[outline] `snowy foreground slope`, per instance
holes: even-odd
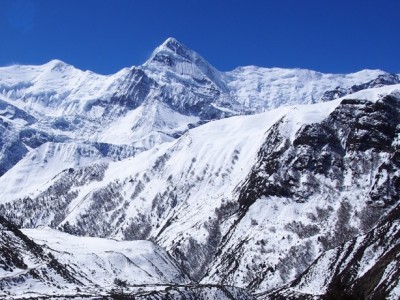
[[[237,288],[212,285],[192,285],[173,260],[164,250],[150,242],[144,241],[119,241],[106,239],[83,237],[78,237],[50,229],[27,229],[22,232],[0,216],[0,224],[1,234],[0,241],[1,251],[0,264],[1,268],[0,279],[0,299],[95,299],[102,299],[122,294],[134,295],[135,299],[164,299],[169,295],[175,295],[181,299],[209,299],[253,299],[250,295]]]
[[[169,39],[157,48],[145,64],[105,76],[78,70],[60,61],[54,61],[42,66],[13,66],[0,69],[0,215],[24,229],[20,231],[2,218],[0,269],[2,292],[18,297],[46,295],[54,298],[71,297],[96,297],[127,292],[139,299],[251,299],[255,297],[325,297],[338,284],[347,288],[349,295],[359,295],[355,281],[363,280],[363,275],[347,280],[340,271],[329,272],[334,263],[350,269],[354,261],[336,260],[341,250],[360,251],[352,242],[375,245],[377,252],[398,256],[397,239],[389,239],[385,245],[367,237],[379,231],[384,236],[400,197],[400,83],[398,75],[368,70],[346,75],[324,74],[312,71],[242,67],[230,72],[220,72],[197,54],[173,39]],[[399,274],[389,271],[393,259],[384,272],[372,273],[373,281],[385,283],[385,293],[395,299],[399,294],[395,283]],[[380,268],[379,259],[371,260],[369,269]],[[325,274],[324,284],[318,281],[317,269]],[[116,285],[118,281],[128,285],[124,287]]]

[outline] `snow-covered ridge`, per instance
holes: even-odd
[[[277,107],[281,105],[318,102],[323,93],[338,87],[346,88],[373,80],[386,72],[379,70],[365,70],[350,74],[325,74],[309,70],[295,69],[265,68],[253,66],[241,67],[229,72],[221,72],[217,70],[198,54],[185,46],[173,38],[169,38],[155,50],[149,59],[143,66],[135,67],[156,82],[159,87],[171,85],[172,90],[181,88],[184,83],[193,85],[205,93],[210,88],[220,91],[212,101],[222,107],[233,108],[238,113],[244,110],[253,112]],[[122,83],[129,75],[132,69],[126,68],[115,74],[106,76],[87,71],[82,71],[59,60],[54,60],[40,66],[24,66],[18,65],[0,68],[0,92],[21,107],[29,108],[31,113],[46,114],[48,108],[60,115],[82,114],[88,108],[88,104],[97,100],[108,101],[117,93],[121,94],[120,88]]]
[[[5,67],[0,68],[0,90],[2,94],[11,100],[21,108],[25,108],[40,115],[45,115],[49,112],[65,115],[69,115],[77,112],[81,112],[85,105],[90,101],[110,98],[118,84],[127,73],[129,69],[124,69],[113,75],[107,76],[96,74],[90,71],[82,71],[72,66],[58,60],[53,60],[48,63],[38,66],[25,66],[21,65]]]

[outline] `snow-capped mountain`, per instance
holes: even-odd
[[[276,108],[283,105],[314,103],[372,86],[371,82],[378,84],[394,84],[400,82],[398,77],[378,70],[366,70],[351,74],[324,74],[309,70],[249,67],[242,67],[229,72],[219,72],[199,55],[174,39],[170,38],[155,50],[149,59],[141,66],[124,69],[115,74],[106,76],[79,70],[59,60],[54,60],[42,66],[24,66],[18,65],[0,68],[0,118],[2,128],[0,139],[1,150],[0,163],[0,174],[4,174],[31,149],[47,142],[71,141],[100,142],[115,145],[128,145],[142,151],[161,143],[171,141],[193,127],[213,119],[240,114],[248,114]],[[338,93],[330,92],[336,89],[341,89]]]
[[[296,279],[321,255],[327,255],[342,244],[355,238],[362,239],[398,203],[400,195],[399,131],[400,109],[400,80],[398,75],[376,70],[366,70],[351,74],[324,74],[309,70],[248,67],[241,67],[230,72],[218,71],[202,57],[170,37],[160,46],[142,66],[128,68],[107,76],[79,70],[60,61],[52,61],[42,66],[13,66],[0,68],[0,214],[24,229],[23,233],[33,239],[37,248],[46,249],[82,286],[77,288],[86,295],[108,295],[115,286],[114,279],[121,279],[138,299],[157,299],[172,295],[181,299],[215,298],[220,299],[252,299],[251,293],[270,297],[271,290],[294,287],[288,283]],[[52,287],[45,292],[73,296],[78,294],[75,285],[68,285],[61,278],[58,284],[63,292]],[[13,295],[21,269],[0,279],[0,284],[7,281],[7,292]],[[40,290],[47,281],[43,278],[37,288],[25,277],[20,296]],[[31,263],[30,257],[25,264],[43,266],[44,262]],[[22,260],[31,255],[23,249]],[[131,276],[142,272],[141,280]],[[78,264],[82,272],[73,272]]]

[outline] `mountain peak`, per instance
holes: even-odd
[[[50,61],[49,62],[44,64],[43,66],[48,69],[52,71],[58,71],[65,70],[66,68],[73,67],[65,62],[58,59],[54,59]]]
[[[162,49],[171,51],[175,54],[187,58],[185,59],[189,59],[194,58],[192,57],[196,55],[196,53],[174,38],[173,37],[169,37],[157,49]]]
[[[173,37],[169,37],[160,45],[168,48],[169,48],[174,45],[184,46],[181,43]]]
[[[44,65],[59,66],[68,66],[68,64],[61,60],[57,59],[53,59],[51,60]]]
[[[146,63],[147,64],[154,62],[158,62],[172,67],[174,61],[178,60],[195,61],[198,56],[198,54],[191,50],[181,43],[174,38],[173,37],[169,37],[159,46],[155,49],[149,59]]]
[[[151,56],[144,65],[148,67],[157,69],[161,66],[163,70],[165,68],[171,70],[177,74],[185,76],[190,76],[200,81],[204,80],[206,78],[215,83],[221,90],[227,91],[227,88],[220,78],[221,76],[220,72],[216,69],[196,52],[187,47],[183,44],[172,37],[169,37],[158,47],[153,51]]]

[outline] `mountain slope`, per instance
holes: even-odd
[[[400,216],[400,208],[398,204],[385,218],[380,221],[377,227],[367,234],[359,237],[324,253],[298,278],[287,286],[282,288],[268,295],[259,295],[258,299],[376,299],[398,299],[400,295],[400,275],[399,271],[400,261],[400,228],[399,224]]]
[[[292,120],[283,118],[269,132],[258,154],[258,160],[239,191],[238,200],[241,206],[237,214],[237,220],[222,240],[221,246],[203,282],[221,282],[258,290],[267,290],[280,286],[303,272],[322,252],[371,229],[382,216],[395,204],[399,201],[399,169],[398,152],[399,96],[384,96],[375,103],[361,99],[368,93],[355,94],[355,100],[339,100],[338,106],[320,121],[302,125],[294,132],[290,130],[293,123],[298,124],[296,119]],[[371,89],[372,95],[379,92]]]
[[[1,231],[0,242],[0,249],[1,253],[0,260],[0,296],[9,298],[21,294],[30,293],[35,294],[36,290],[41,290],[44,294],[49,291],[58,289],[59,286],[67,287],[72,290],[82,285],[79,279],[75,278],[70,269],[61,263],[50,253],[35,243],[25,235],[14,225],[2,217],[0,217],[0,227]]]
[[[93,296],[106,295],[116,288],[115,283],[117,279],[124,283],[128,287],[147,287],[151,291],[151,286],[158,285],[180,285],[189,283],[188,279],[177,266],[170,256],[163,250],[150,242],[141,241],[131,242],[122,242],[92,238],[76,237],[50,229],[33,229],[21,231],[11,223],[0,217],[2,235],[0,241],[1,248],[0,267],[0,275],[1,297],[11,297],[15,299],[27,297],[39,297],[48,295],[81,296]]]
[[[234,117],[209,123],[190,130],[175,142],[164,144],[121,161],[103,161],[84,167],[74,167],[55,174],[49,182],[26,195],[19,200],[9,201],[1,206],[1,212],[23,227],[50,225],[74,234],[117,238],[130,240],[147,239],[155,242],[167,250],[190,276],[204,284],[233,285],[260,292],[275,288],[292,280],[306,269],[321,253],[371,229],[384,214],[398,201],[399,181],[398,144],[399,105],[398,85],[367,90],[354,94],[354,99],[342,99],[318,104],[283,108],[257,115]],[[1,182],[8,178],[6,173]]]

